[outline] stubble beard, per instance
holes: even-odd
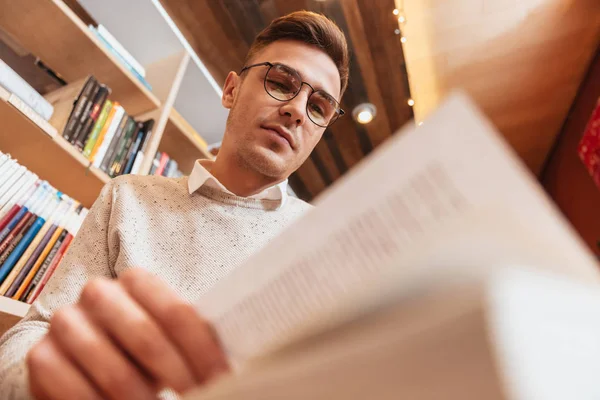
[[[260,148],[256,143],[255,132],[248,132],[248,129],[253,129],[253,127],[248,126],[247,122],[238,116],[240,112],[239,104],[234,104],[229,114],[227,124],[233,128],[244,132],[235,136],[237,151],[237,157],[238,161],[243,168],[254,171],[263,176],[277,179],[282,178],[285,173],[285,165],[281,165],[281,159],[278,163],[274,158],[279,157],[275,154],[276,148],[273,144],[274,149]]]

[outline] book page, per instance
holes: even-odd
[[[418,258],[417,251],[434,251],[423,244],[441,230],[449,232],[463,220],[472,218],[481,209],[498,209],[497,219],[502,222],[505,213],[527,232],[535,232],[539,241],[548,245],[534,250],[556,259],[553,268],[584,280],[600,280],[596,262],[550,202],[533,177],[521,164],[507,145],[464,95],[454,94],[420,127],[409,126],[401,130],[316,201],[316,207],[289,227],[264,248],[251,257],[198,301],[197,308],[213,324],[232,363],[238,367],[300,331],[316,315],[325,315],[362,285],[384,275],[391,268],[410,268],[419,266],[397,261],[403,257]],[[490,221],[489,231],[496,229]],[[487,235],[483,227],[480,235]]]

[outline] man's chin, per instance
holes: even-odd
[[[287,177],[287,172],[292,162],[284,155],[270,149],[264,147],[256,146],[256,147],[243,151],[241,155],[250,168],[251,168],[263,175],[278,179]]]

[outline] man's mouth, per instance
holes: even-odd
[[[261,128],[275,132],[275,133],[281,137],[286,140],[292,149],[295,149],[296,145],[293,135],[286,129],[278,125],[272,124],[274,125],[268,124],[264,125],[261,125]]]

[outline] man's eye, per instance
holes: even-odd
[[[289,92],[290,90],[288,86],[279,82],[271,80],[268,80],[269,85],[270,85],[275,89],[280,90],[284,92]]]
[[[321,107],[314,103],[311,103],[310,107],[312,111],[320,115],[323,115],[323,111],[322,111]]]

